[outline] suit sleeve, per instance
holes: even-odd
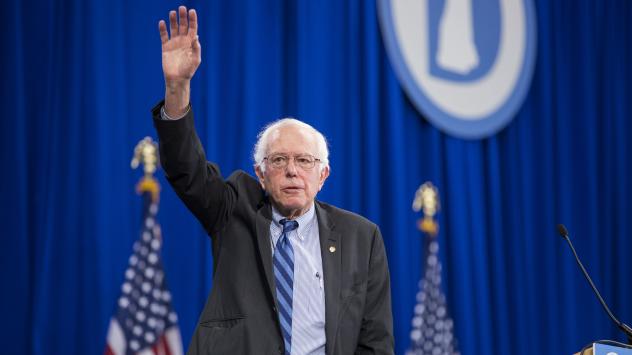
[[[159,114],[164,102],[161,102],[152,109],[154,125],[157,131],[159,140],[160,162],[168,181],[180,198],[201,223],[207,232],[211,235],[222,228],[230,216],[237,196],[236,189],[222,178],[219,168],[216,164],[207,162],[204,150],[195,129],[192,110],[191,108],[183,118],[176,120],[163,120]]]
[[[366,300],[361,329],[356,354],[394,354],[394,343],[389,270],[383,240],[379,229],[375,227],[372,244],[368,279]]]

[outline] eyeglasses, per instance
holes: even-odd
[[[275,169],[285,169],[288,165],[291,158],[293,158],[296,165],[304,170],[309,170],[315,167],[316,162],[321,162],[321,159],[316,158],[312,155],[306,154],[295,155],[291,157],[286,154],[273,154],[269,156],[264,158],[264,160],[267,160],[271,167]]]

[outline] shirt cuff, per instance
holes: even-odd
[[[184,117],[189,113],[191,107],[190,103],[187,107],[186,111],[179,117],[171,117],[168,115],[167,114],[164,108],[164,105],[161,107],[160,114],[162,120],[176,120],[180,119]]]

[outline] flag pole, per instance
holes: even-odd
[[[425,264],[424,273],[419,283],[419,290],[417,294],[417,302],[412,320],[412,329],[410,335],[411,344],[405,355],[441,354],[446,355],[459,355],[456,338],[454,334],[454,326],[452,318],[449,316],[447,300],[441,288],[441,275],[442,267],[439,255],[439,244],[438,239],[439,225],[435,218],[440,208],[438,189],[430,182],[426,182],[419,187],[414,198],[412,208],[415,212],[423,211],[423,217],[417,221],[417,228],[426,235],[424,253]]]
[[[150,354],[154,355],[161,354],[183,355],[183,349],[177,315],[172,305],[172,295],[167,285],[161,254],[162,241],[160,225],[157,219],[160,186],[154,176],[159,164],[157,145],[150,137],[146,137],[135,146],[131,167],[135,169],[142,165],[144,174],[136,185],[136,191],[143,196],[143,220],[139,237],[133,245],[133,252],[129,259],[116,310],[110,320],[104,352],[105,355]]]

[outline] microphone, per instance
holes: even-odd
[[[558,232],[568,243],[573,253],[578,264],[600,302],[604,309],[611,319],[623,333],[627,336],[629,344],[632,344],[632,328],[624,323],[618,320],[613,314],[610,310],[594,284],[586,270],[580,260],[573,246],[566,228],[562,223],[557,225]]]

